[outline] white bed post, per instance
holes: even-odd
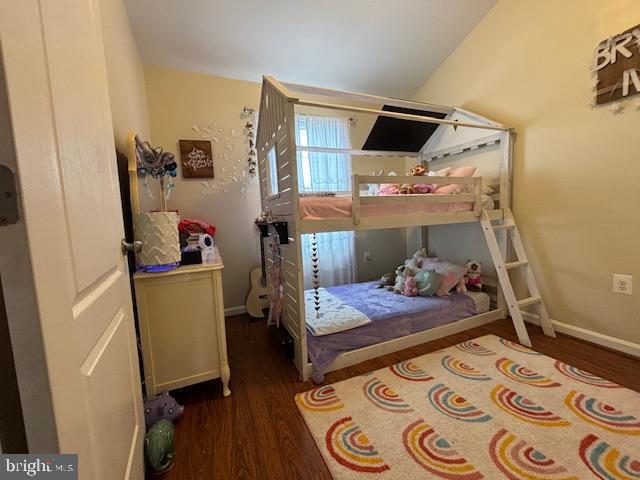
[[[290,153],[289,158],[292,183],[291,187],[292,195],[293,209],[291,222],[294,231],[290,234],[294,238],[297,275],[297,283],[298,320],[299,352],[296,352],[298,356],[294,360],[297,368],[304,382],[310,378],[311,372],[308,366],[309,364],[307,350],[306,321],[304,290],[304,275],[301,242],[302,237],[299,226],[300,219],[298,198],[299,198],[296,144],[295,117],[295,104],[293,100],[289,99],[285,105],[285,121],[288,129],[289,147]]]
[[[512,142],[513,130],[502,132],[500,142],[501,150],[500,173],[500,195],[499,200],[501,209],[506,209],[511,207],[511,187],[513,171],[513,153]],[[508,242],[508,235],[507,230],[503,230],[498,237],[498,243],[502,256],[507,262],[510,257],[510,248]],[[497,297],[497,306],[502,312],[505,317],[508,311],[507,304],[500,282],[498,282]]]
[[[476,216],[480,217],[482,210],[481,192],[482,182],[482,177],[475,177],[475,182],[473,185],[475,197],[474,205],[473,209]]]
[[[360,176],[355,173],[352,177],[352,211],[353,223],[357,226],[360,222]]]

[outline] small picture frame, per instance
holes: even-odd
[[[211,141],[203,140],[179,140],[180,154],[182,166],[182,174],[183,178],[214,178],[213,157]]]

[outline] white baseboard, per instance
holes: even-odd
[[[553,325],[556,331],[577,338],[617,351],[631,355],[636,357],[640,357],[640,344],[635,343],[613,337],[561,322],[557,320],[551,319]],[[525,321],[534,324],[539,325],[539,321],[537,315],[527,312],[522,312]]]
[[[246,307],[243,305],[239,305],[241,306],[236,306],[227,308],[226,307],[224,311],[225,317],[243,314],[246,313]]]

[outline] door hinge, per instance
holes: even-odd
[[[3,165],[0,165],[0,227],[17,223],[19,219],[19,213],[17,201],[17,193],[15,183],[15,178],[13,172],[7,167]]]

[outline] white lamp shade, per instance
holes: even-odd
[[[163,265],[179,262],[181,258],[178,229],[178,218],[176,212],[150,212],[148,213],[138,214],[134,226],[134,233],[135,239],[142,242],[142,250],[138,256],[139,261],[142,266]]]

